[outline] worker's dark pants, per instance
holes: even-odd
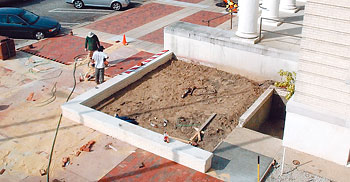
[[[104,68],[95,68],[95,80],[97,84],[99,84],[103,83],[104,79]]]

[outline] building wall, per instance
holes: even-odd
[[[305,8],[304,23],[302,35],[300,59],[298,65],[296,88],[295,94],[287,104],[287,110],[283,140],[283,145],[310,154],[344,165],[350,165],[350,60],[350,0],[331,1],[321,0],[308,0]]]
[[[302,34],[303,38],[301,44],[301,53],[296,84],[296,90],[294,98],[295,101],[315,107],[323,110],[327,110],[332,113],[345,119],[347,119],[350,113],[350,0],[344,0],[331,1],[321,0],[308,0],[305,8],[304,25]]]

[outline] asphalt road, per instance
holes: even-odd
[[[54,18],[60,22],[63,28],[69,28],[84,23],[92,22],[99,18],[99,17],[107,15],[116,12],[108,8],[103,8],[89,7],[79,10],[74,8],[72,4],[65,3],[65,0],[24,0],[26,1],[20,0],[0,0],[0,7],[17,7],[26,9],[32,12],[41,16],[46,16]],[[131,4],[128,8],[132,8],[135,4]]]

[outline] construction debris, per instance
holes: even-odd
[[[65,166],[69,165],[70,161],[70,158],[68,157],[63,157],[62,162],[63,162],[62,167],[67,167]]]
[[[198,87],[194,86],[191,91],[190,95],[191,95],[192,97],[194,90]]]
[[[107,150],[112,149],[115,151],[119,151],[114,147],[113,148],[112,143],[109,143],[105,145],[105,149]]]
[[[191,88],[187,88],[187,89],[183,95],[182,94],[181,98],[185,98],[188,94],[192,92],[192,89]]]
[[[150,121],[150,125],[155,128],[158,128],[157,124],[155,124],[151,122]]]
[[[90,141],[86,144],[81,147],[80,150],[81,151],[83,151],[90,152],[93,145],[94,143],[95,145],[95,141],[93,140]]]
[[[164,132],[164,142],[169,143],[170,141],[169,137],[167,133],[168,132]]]
[[[198,143],[194,142],[195,141],[186,140],[174,137],[172,137],[168,136],[171,138],[182,142],[187,144],[191,144],[193,146],[198,146]]]
[[[5,169],[1,169],[0,171],[0,175],[2,175],[5,171]]]
[[[75,154],[75,156],[79,156],[81,153],[81,151],[77,151]]]
[[[296,160],[294,160],[291,162],[295,165],[300,165],[300,161]]]
[[[205,123],[201,124],[203,125],[197,130],[199,131],[196,131],[195,135],[190,138],[190,141],[195,141],[193,140],[197,137],[198,138],[197,141],[201,141],[201,133],[204,128],[215,118],[216,114],[217,113],[213,113],[208,119]]]
[[[31,92],[26,99],[28,101],[32,101],[34,96],[34,92]]]
[[[163,119],[164,123],[163,124],[164,127],[166,127],[168,122],[166,119]]]
[[[40,169],[39,172],[41,176],[47,175],[46,174],[46,170],[44,169]]]

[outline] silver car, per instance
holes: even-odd
[[[109,7],[117,11],[118,11],[122,8],[123,8],[127,7],[130,3],[130,0],[66,0],[66,3],[73,4],[75,8],[80,9],[84,7],[85,6],[105,7]]]

